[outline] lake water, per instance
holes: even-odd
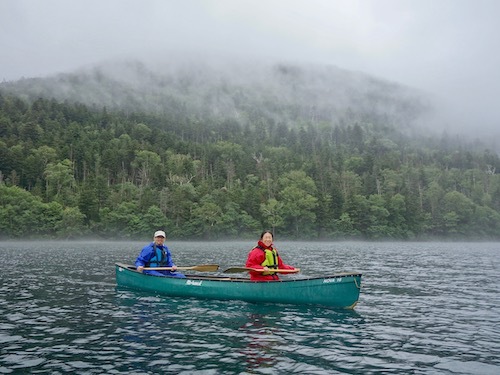
[[[0,374],[65,374],[374,374],[500,374],[500,243],[377,243],[343,242],[336,243],[276,242],[285,262],[301,268],[302,275],[317,276],[342,271],[359,271],[363,273],[360,302],[354,311],[340,311],[318,307],[254,304],[238,301],[224,301],[172,298],[116,289],[114,262],[133,263],[145,242],[19,242],[0,242]],[[230,266],[242,266],[253,242],[167,242],[179,267],[218,262],[222,270]]]

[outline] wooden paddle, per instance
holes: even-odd
[[[214,264],[206,264],[204,265],[200,265],[188,267],[177,267],[176,270],[180,270],[181,271],[186,270],[190,270],[202,272],[214,272],[218,270],[219,266],[220,265]],[[145,267],[144,270],[159,270],[172,271],[172,267]]]
[[[223,273],[239,273],[252,271],[259,272],[266,272],[287,273],[296,273],[300,272],[300,269],[292,269],[294,270],[286,269],[271,269],[267,270],[261,269],[257,269],[245,267],[232,267],[223,271]]]

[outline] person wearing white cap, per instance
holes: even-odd
[[[148,245],[143,248],[136,260],[135,264],[137,271],[159,276],[167,276],[183,278],[185,277],[185,275],[175,271],[177,267],[174,263],[169,248],[164,244],[166,237],[165,231],[159,230],[154,233],[154,240]],[[171,267],[173,271],[144,270],[145,267]]]

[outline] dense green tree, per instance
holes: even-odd
[[[54,226],[58,236],[65,238],[78,238],[83,236],[89,233],[89,227],[85,224],[86,218],[84,214],[76,207],[66,207],[62,212],[62,219]]]
[[[48,198],[53,197],[53,199],[63,204],[71,204],[75,197],[72,194],[76,186],[76,182],[73,173],[72,164],[69,159],[65,159],[60,162],[54,163],[48,163],[44,173],[47,186],[46,190]]]
[[[206,196],[201,199],[199,203],[195,204],[193,210],[193,222],[197,229],[197,234],[206,239],[217,239],[221,234],[221,229],[218,225],[222,223],[222,208],[218,204],[214,202],[212,196]]]
[[[62,219],[63,208],[58,202],[43,203],[40,197],[34,196],[25,190],[16,186],[8,187],[0,183],[0,232],[3,236],[28,238],[38,236],[48,236],[55,235],[55,231]]]
[[[157,153],[145,150],[136,151],[135,157],[131,164],[134,171],[137,184],[142,188],[153,184],[156,174],[160,168],[161,160],[160,156]]]
[[[274,233],[285,224],[284,217],[284,203],[280,202],[273,198],[270,198],[268,201],[260,204],[260,209],[265,227],[271,228]]]
[[[84,217],[87,224],[91,222],[96,222],[100,221],[99,208],[99,204],[98,193],[93,180],[87,179],[82,185],[80,195],[79,193],[78,206],[80,212]]]
[[[315,210],[318,203],[316,196],[317,189],[313,180],[302,171],[291,171],[279,179],[280,191],[278,195],[278,199],[282,204],[283,220],[289,225],[289,229],[298,239],[302,234],[302,232],[310,234],[316,219]]]
[[[390,228],[392,228],[390,235],[394,238],[402,238],[404,239],[408,237],[408,224],[406,220],[407,210],[405,198],[402,194],[396,194],[390,198],[387,208],[389,214],[388,219],[388,224]]]
[[[34,236],[65,238],[98,234],[107,237],[143,238],[150,235],[152,228],[166,228],[174,238],[220,239],[253,236],[266,227],[280,233],[281,238],[376,239],[480,238],[498,239],[500,223],[500,163],[498,155],[475,144],[457,144],[445,135],[440,138],[410,138],[383,117],[351,109],[335,116],[326,109],[274,102],[273,96],[268,96],[261,106],[251,106],[244,102],[247,92],[242,90],[236,95],[241,116],[229,119],[224,113],[207,108],[187,115],[187,104],[173,98],[161,114],[91,108],[79,103],[59,102],[53,99],[33,98],[31,102],[0,94],[0,229],[2,238],[17,238],[28,232]],[[206,99],[218,106],[219,100],[208,95]],[[216,89],[212,95],[222,95]]]
[[[137,207],[137,204],[133,202],[123,202],[112,209],[107,207],[103,208],[100,213],[101,221],[97,227],[100,233],[108,237],[122,238],[121,237],[129,238],[141,233],[142,226],[141,225],[141,214]]]
[[[389,219],[390,213],[386,206],[384,198],[380,195],[375,194],[369,196],[367,202],[367,212],[366,212],[368,224],[366,232],[368,237],[376,239],[387,238],[391,238],[395,236],[394,230],[392,226],[389,226]]]

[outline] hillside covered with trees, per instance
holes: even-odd
[[[139,65],[133,65],[134,74],[120,80],[104,71],[61,76],[50,79],[30,79],[0,85],[0,238],[76,238],[80,237],[131,238],[148,237],[153,229],[165,228],[172,239],[220,239],[254,237],[263,229],[273,229],[280,238],[299,239],[500,239],[500,161],[497,154],[477,144],[470,144],[449,136],[416,135],[415,124],[425,120],[429,107],[421,97],[410,90],[363,76],[329,69],[314,72],[283,65],[273,67],[267,78],[237,80],[204,72],[159,76]]]

